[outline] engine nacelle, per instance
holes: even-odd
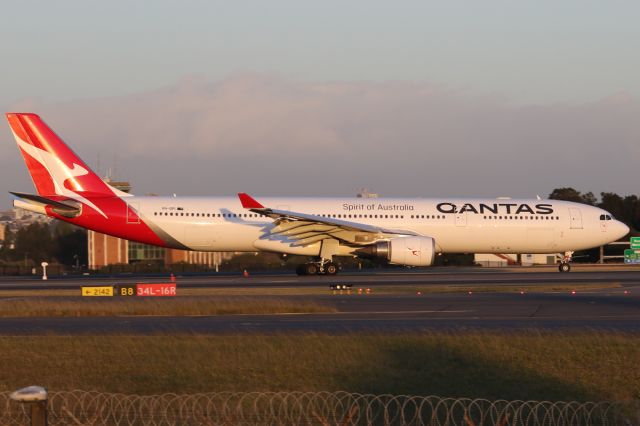
[[[382,241],[367,247],[358,251],[358,254],[387,260],[389,263],[412,266],[429,266],[433,264],[435,255],[435,239],[428,237],[413,236],[409,237],[402,237],[394,238],[388,241]]]

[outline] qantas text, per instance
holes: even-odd
[[[539,214],[544,215],[553,214],[554,212],[552,205],[548,204],[538,204],[531,206],[527,204],[509,203],[502,203],[486,204],[482,203],[476,204],[467,203],[459,207],[455,204],[446,202],[437,205],[437,210],[442,213],[463,213],[467,212],[477,214]]]

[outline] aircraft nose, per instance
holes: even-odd
[[[617,240],[629,234],[630,230],[630,229],[627,225],[622,222],[618,221],[615,221],[616,223],[615,231],[617,236]]]

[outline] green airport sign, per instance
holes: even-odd
[[[631,237],[630,241],[630,245],[631,249],[640,249],[640,237]]]
[[[640,264],[640,249],[626,249],[624,252],[624,262],[627,264]]]

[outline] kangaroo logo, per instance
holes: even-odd
[[[38,148],[24,141],[13,132],[20,148],[37,161],[47,170],[53,182],[54,188],[56,195],[65,196],[83,203],[91,207],[107,219],[106,214],[93,203],[76,192],[77,191],[83,191],[82,185],[75,178],[89,174],[88,170],[74,162],[72,168],[69,168],[61,159],[46,151]],[[76,191],[69,190],[64,186],[64,182],[70,179],[73,183]]]

